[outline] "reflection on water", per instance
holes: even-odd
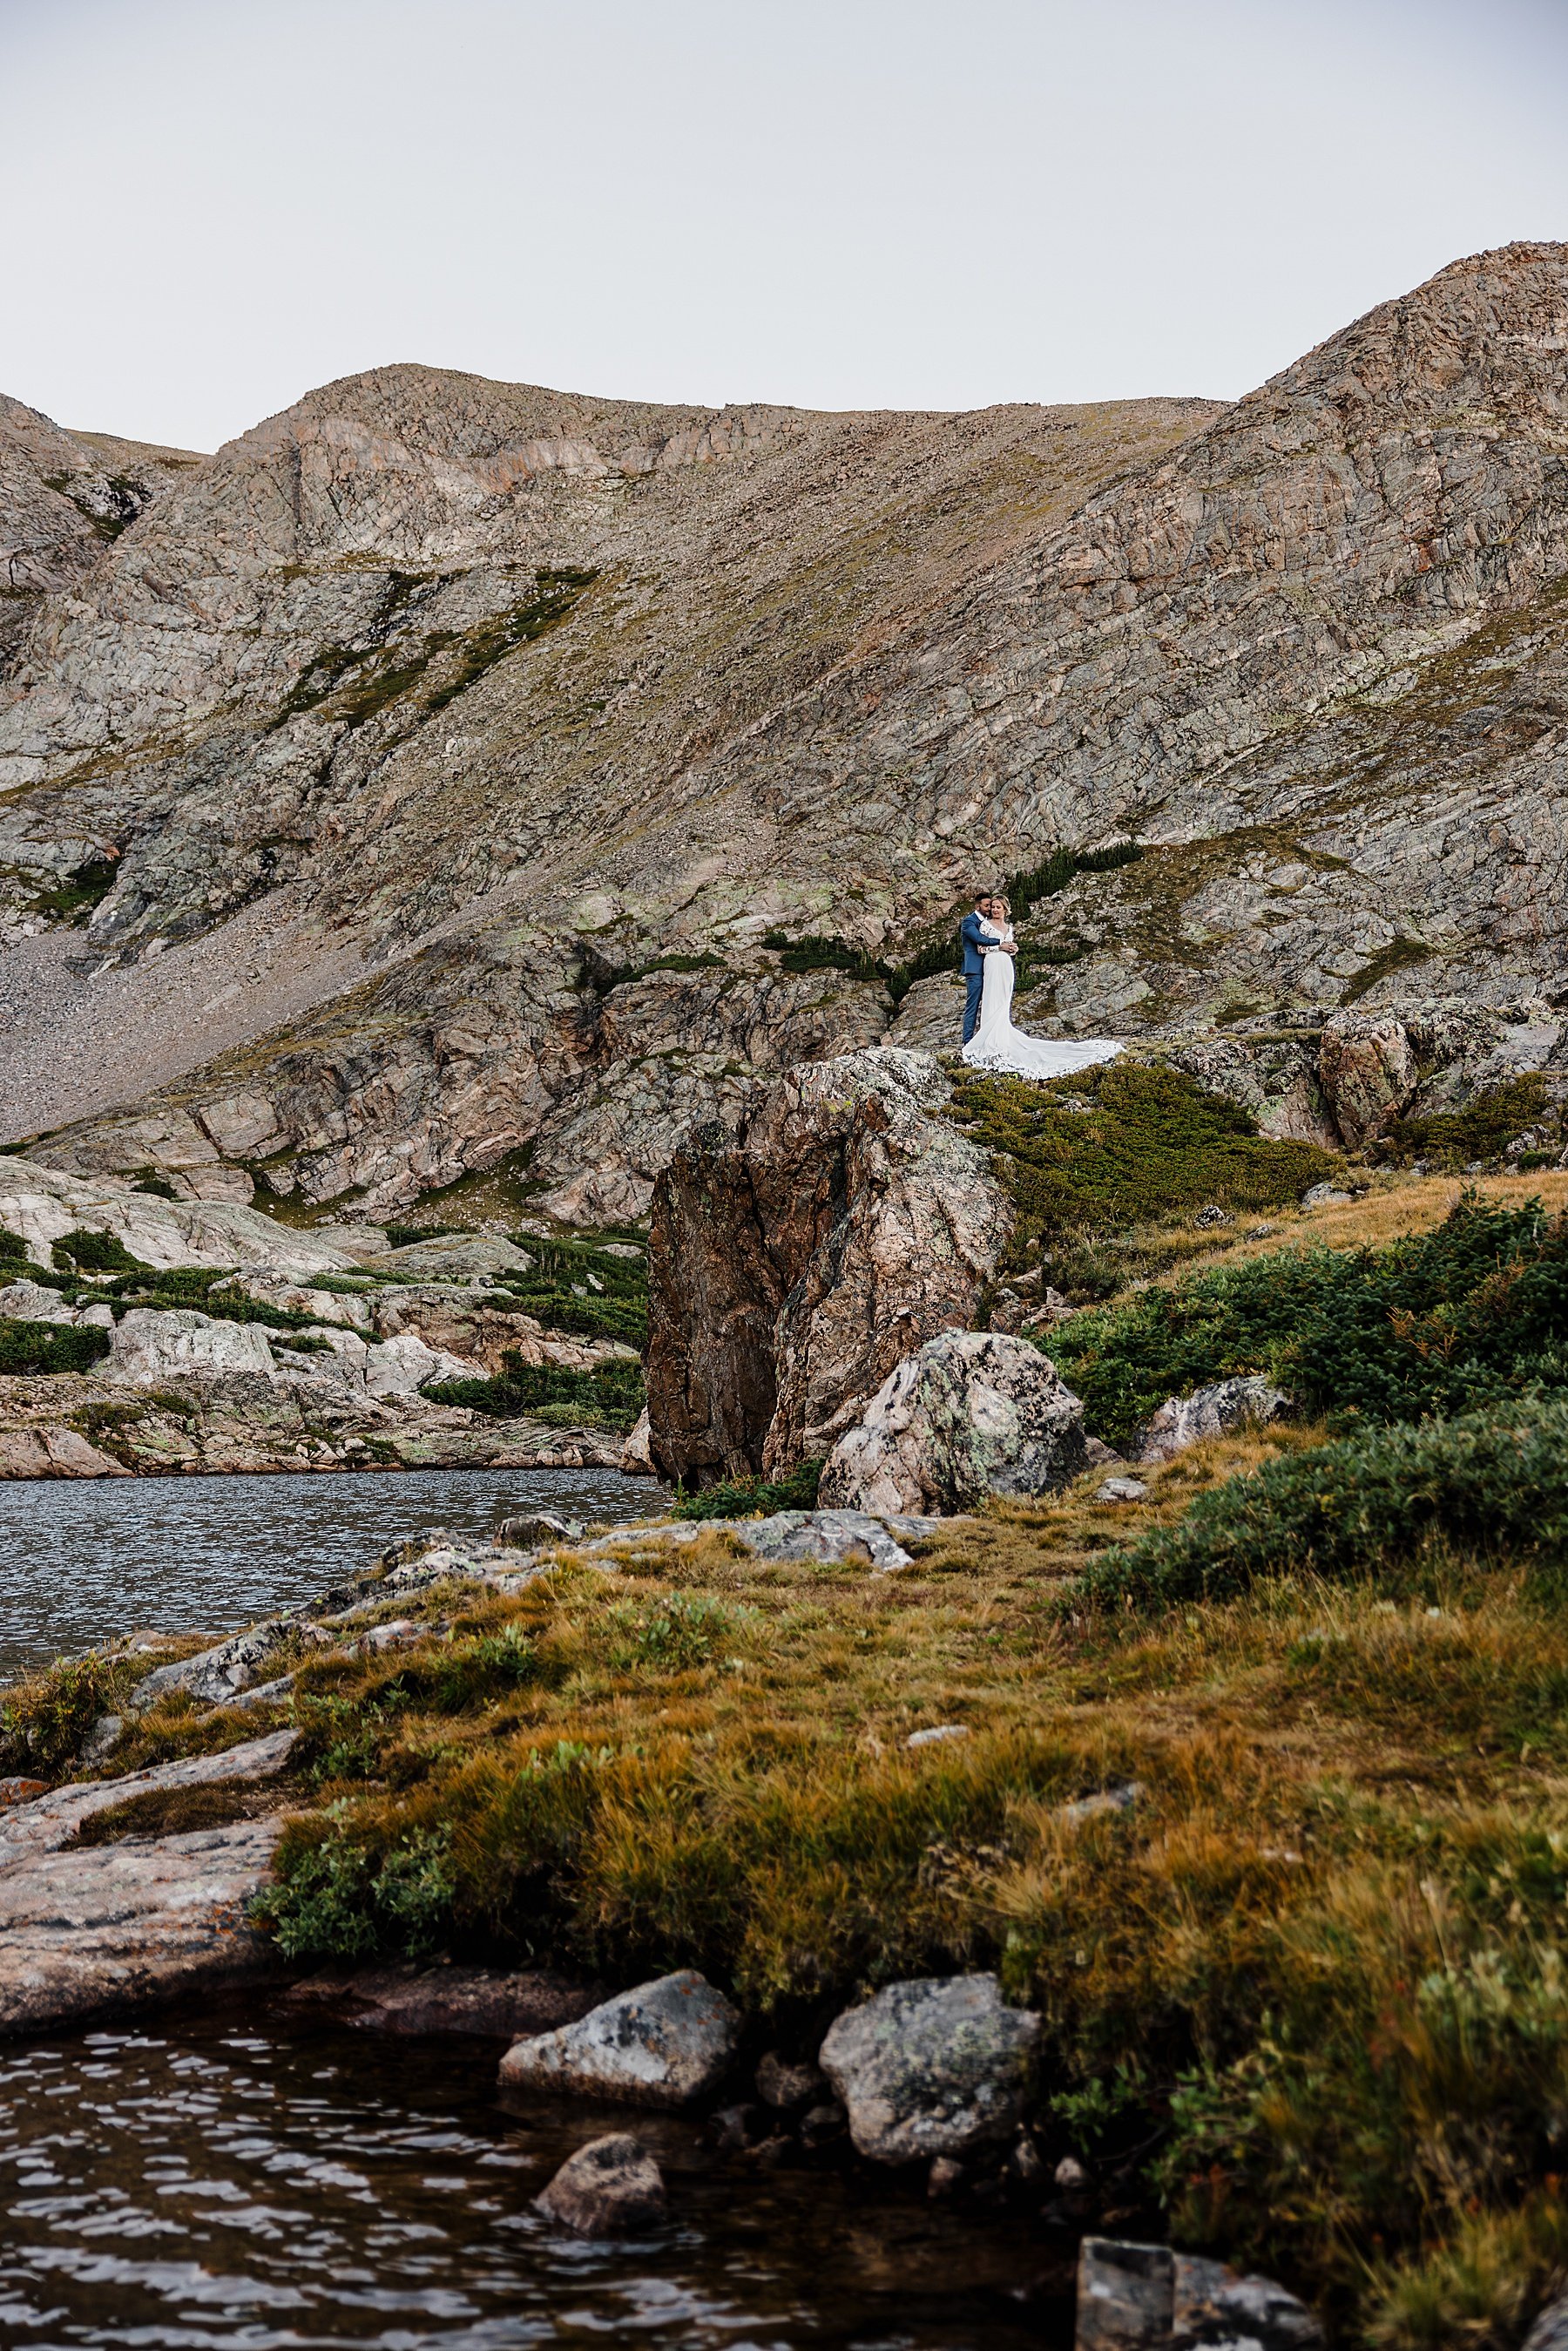
[[[508,1514],[542,1507],[606,1520],[656,1514],[666,1492],[653,1481],[601,1469],[483,1471],[432,1469],[404,1472],[0,1482],[0,1681],[133,1629],[225,1631],[308,1599],[334,1580],[363,1568],[383,1546],[432,1524],[485,1536]]]
[[[670,2117],[629,2117],[666,2169],[671,2220],[647,2239],[594,2243],[573,2237],[533,2210],[531,2199],[566,2153],[601,2129],[628,2127],[626,2114],[500,2106],[490,2044],[389,2044],[340,2031],[311,2032],[239,2011],[202,2024],[108,2030],[0,2049],[0,2344],[37,2346],[380,2346],[387,2351],[503,2351],[503,2346],[635,2342],[652,2351],[781,2351],[835,2346],[849,2351],[1050,2351],[1067,2338],[1024,2289],[1038,2262],[1020,2221],[933,2210],[917,2197],[869,2202],[865,2185],[830,2173],[738,2174],[711,2156],[696,2128]]]

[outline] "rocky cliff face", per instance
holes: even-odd
[[[602,1218],[639,1212],[686,1124],[732,1113],[753,1077],[877,1041],[893,1017],[882,989],[843,971],[787,969],[768,937],[822,935],[898,959],[973,875],[1022,871],[1053,849],[1137,833],[1148,853],[1046,901],[1027,1017],[1037,1026],[1186,1037],[1334,1015],[1499,1016],[1544,1032],[1567,993],[1562,817],[1568,766],[1568,247],[1524,245],[1461,263],[1355,324],[1231,408],[1186,401],[916,417],[651,409],[400,367],[327,387],[182,475],[109,544],[60,524],[66,569],[14,653],[0,729],[0,861],[30,874],[119,855],[90,929],[24,941],[0,989],[16,1009],[4,1107],[14,1134],[75,1121],[49,1152],[79,1167],[165,1164],[153,1124],[244,1189],[252,1168],[311,1200],[358,1186],[377,1211],[515,1153],[560,1213]]]
[[[729,1121],[701,1126],[679,1149],[656,1186],[651,1241],[648,1387],[655,1459],[665,1474],[690,1484],[783,1469],[826,1452],[898,1362],[944,1328],[967,1324],[1012,1233],[1012,1210],[991,1173],[988,1155],[940,1115],[950,1089],[929,1057],[889,1049],[809,1065],[768,1086],[754,1085]]]

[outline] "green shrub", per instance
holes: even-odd
[[[334,1806],[323,1823],[311,1823],[311,1832],[297,1832],[280,1879],[252,1904],[252,1916],[272,1931],[285,1958],[361,1958],[389,1950],[418,1958],[436,1948],[449,1921],[453,1887],[449,1861],[450,1829],[412,1829],[400,1839],[375,1851],[352,1837],[342,1809]]]
[[[1076,1581],[1067,1608],[1157,1608],[1199,1601],[1229,1601],[1247,1593],[1262,1577],[1300,1572],[1339,1584],[1366,1578],[1400,1590],[1425,1583],[1423,1564],[1436,1546],[1491,1561],[1523,1563],[1542,1588],[1556,1591],[1568,1566],[1568,1398],[1372,1431],[1288,1455],[1199,1495],[1180,1523],[1106,1553]]]
[[[1251,1210],[1295,1200],[1339,1164],[1315,1146],[1262,1137],[1251,1114],[1170,1068],[1119,1061],[1046,1083],[964,1072],[955,1083],[950,1114],[996,1155],[997,1173],[1015,1201],[1021,1238],[1107,1233],[1212,1202]]]
[[[521,1232],[512,1236],[516,1246],[526,1250],[534,1261],[529,1270],[507,1284],[513,1304],[548,1328],[589,1336],[607,1336],[640,1350],[647,1343],[647,1259],[615,1255],[592,1243],[553,1240]]]
[[[1404,1165],[1417,1157],[1446,1168],[1459,1168],[1499,1157],[1514,1136],[1543,1123],[1558,1129],[1561,1121],[1549,1105],[1545,1080],[1537,1073],[1511,1079],[1459,1110],[1397,1121],[1379,1146],[1379,1155]],[[1542,1155],[1548,1163],[1555,1157],[1555,1151]]]
[[[460,1229],[443,1226],[424,1226],[392,1223],[384,1227],[389,1249],[396,1249],[448,1236]]]
[[[548,1364],[530,1367],[514,1349],[504,1355],[504,1372],[492,1378],[460,1378],[438,1384],[425,1392],[440,1402],[472,1408],[504,1419],[565,1411],[576,1421],[629,1430],[640,1414],[647,1397],[639,1365],[618,1360],[586,1372]]]
[[[64,883],[39,895],[34,902],[36,910],[74,922],[89,914],[113,888],[119,872],[116,859],[92,859],[74,870]]]
[[[51,1249],[55,1266],[62,1271],[74,1268],[86,1272],[148,1275],[153,1270],[128,1251],[117,1235],[82,1228],[71,1231],[54,1243]]]
[[[1466,1194],[1441,1227],[1379,1251],[1286,1250],[1188,1277],[1169,1289],[1149,1290],[1119,1311],[1085,1312],[1053,1329],[1049,1350],[1085,1402],[1089,1426],[1110,1442],[1124,1445],[1163,1399],[1238,1373],[1264,1372],[1285,1386],[1304,1412],[1383,1422],[1458,1411],[1489,1397],[1568,1385],[1568,1218],[1548,1219],[1536,1203],[1512,1212]]]
[[[96,1723],[106,1713],[118,1711],[132,1681],[147,1667],[90,1651],[84,1656],[57,1662],[45,1672],[7,1691],[0,1705],[0,1771],[55,1778],[73,1762]]]
[[[109,1352],[109,1333],[99,1328],[0,1319],[0,1376],[48,1375],[85,1372]]]
[[[776,1479],[753,1479],[719,1482],[674,1503],[672,1516],[697,1520],[741,1518],[758,1514],[768,1515],[782,1510],[809,1510],[815,1508],[823,1461],[816,1459],[804,1462]]]

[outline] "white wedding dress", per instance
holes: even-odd
[[[985,955],[980,1019],[973,1038],[961,1050],[965,1063],[990,1071],[1039,1079],[1065,1075],[1107,1061],[1122,1050],[1118,1041],[1103,1039],[1067,1040],[1037,1039],[1017,1029],[1010,1018],[1015,975],[1013,956],[997,950]],[[981,930],[986,942],[1012,943],[1012,928],[986,924]]]

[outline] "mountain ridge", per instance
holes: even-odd
[[[19,906],[29,877],[86,839],[119,860],[82,944],[120,980],[261,906],[290,925],[296,971],[353,947],[358,992],[238,1041],[203,1075],[199,1023],[150,1110],[213,1136],[206,1111],[241,1094],[266,1102],[272,1175],[310,1199],[354,1188],[382,1207],[518,1151],[564,1214],[633,1213],[684,1123],[716,1108],[744,1074],[888,1034],[894,1008],[853,974],[782,969],[768,936],[832,932],[846,949],[896,956],[970,882],[1133,832],[1147,845],[1141,863],[1077,883],[1050,907],[1057,956],[1024,1006],[1036,1025],[1181,1039],[1250,1014],[1320,1019],[1346,1005],[1544,1003],[1562,979],[1563,754],[1557,713],[1568,714],[1568,247],[1523,244],[1460,261],[1323,342],[1239,402],[1151,402],[909,416],[612,402],[400,365],[319,388],[151,499],[74,592],[47,595],[11,661],[0,725],[0,849]],[[67,1151],[124,1156],[109,1071]],[[916,990],[898,1023],[942,1033],[940,982]],[[32,1081],[5,1107],[16,1138],[46,1124]],[[667,956],[714,964],[603,986]],[[50,1050],[40,1014],[16,1064]]]

